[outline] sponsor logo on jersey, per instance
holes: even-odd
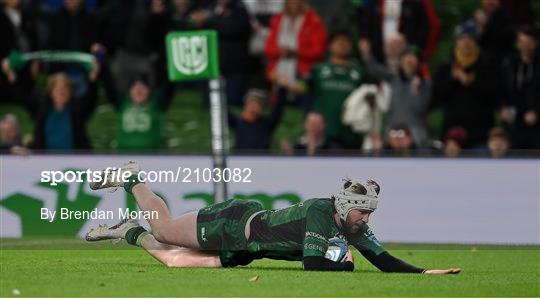
[[[325,241],[328,240],[325,237],[317,233],[313,232],[307,232],[306,230],[305,236],[307,237],[311,237]]]

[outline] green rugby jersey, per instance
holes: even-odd
[[[352,91],[359,87],[366,80],[366,74],[361,64],[353,61],[348,66],[340,66],[327,62],[316,65],[309,74],[307,79],[313,96],[313,110],[319,112],[325,117],[326,123],[326,134],[328,138],[339,140],[351,147],[360,147],[360,136],[352,131],[350,127],[343,124],[342,119],[343,104]]]
[[[314,198],[282,209],[265,211],[256,216],[252,221],[250,226],[251,230],[248,242],[248,251],[252,253],[254,258],[267,258],[289,260],[302,260],[302,257],[311,256],[324,256],[328,247],[328,239],[335,237],[339,237],[344,239],[359,250],[368,250],[378,255],[386,251],[377,240],[368,226],[364,225],[361,231],[354,235],[347,235],[338,228],[334,220],[334,205],[329,199],[321,198]]]
[[[124,100],[119,107],[117,131],[118,149],[123,150],[140,150],[161,148],[162,138],[162,118],[162,111],[154,99],[150,98],[148,101],[142,104],[136,104],[127,99]]]

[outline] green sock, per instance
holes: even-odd
[[[139,236],[136,241],[136,246],[141,247],[142,247],[142,240],[143,240],[145,236],[149,234],[149,232],[145,231],[143,232],[139,235]]]
[[[143,182],[141,182],[139,181],[137,175],[132,175],[128,178],[127,182],[124,183],[124,190],[130,194],[132,194],[132,188],[136,185]]]
[[[128,243],[135,246],[141,246],[142,239],[147,235],[150,234],[141,226],[137,226],[139,227],[134,227],[128,230],[125,235],[125,238],[127,242]]]

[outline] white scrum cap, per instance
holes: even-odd
[[[379,184],[372,180],[358,181],[353,181],[349,179],[344,179],[345,183],[340,191],[335,197],[335,202],[334,202],[336,210],[339,214],[341,219],[345,221],[349,212],[354,209],[364,210],[372,212],[377,208],[378,200],[378,195],[380,191],[380,187]]]

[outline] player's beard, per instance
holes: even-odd
[[[354,222],[347,220],[344,226],[348,234],[354,234],[358,233],[361,229],[363,224],[354,223]]]

